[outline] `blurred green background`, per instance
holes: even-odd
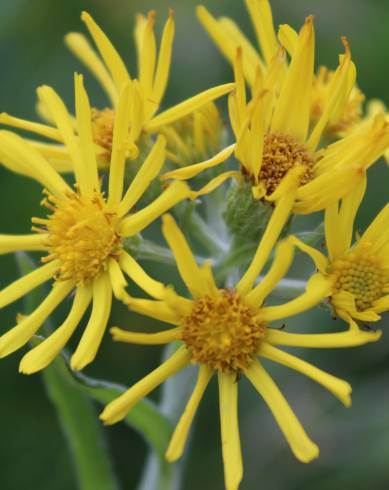
[[[352,382],[354,390],[353,407],[347,410],[317,385],[295,373],[272,366],[271,371],[309,433],[321,448],[321,458],[308,466],[295,460],[263,402],[245,380],[240,381],[240,421],[245,473],[241,490],[324,490],[338,488],[368,488],[389,489],[389,336],[385,331],[381,343],[347,351],[307,352],[303,356],[323,368]],[[174,9],[177,27],[174,57],[165,105],[169,105],[210,86],[231,80],[231,72],[196,20],[194,12],[196,2],[191,0],[127,0],[93,1],[71,0],[0,0],[0,109],[21,117],[34,118],[35,88],[43,83],[53,85],[69,104],[73,104],[72,85],[73,71],[82,69],[64,48],[63,37],[67,31],[84,29],[79,17],[83,9],[88,10],[109,36],[134,71],[135,65],[132,33],[134,12],[157,9],[159,29],[170,6]],[[39,374],[28,377],[18,374],[18,362],[24,353],[20,351],[0,362],[0,490],[77,490],[71,458],[53,408],[47,397]],[[297,28],[307,14],[315,14],[319,63],[335,66],[341,47],[340,34],[348,37],[358,69],[358,83],[368,97],[377,97],[389,104],[389,6],[387,0],[272,0],[276,23],[289,23]],[[223,484],[216,386],[213,382],[202,402],[185,468],[182,490],[223,489]],[[161,352],[158,347],[145,348],[113,344],[107,335],[97,359],[87,370],[88,374],[130,385],[158,364]],[[32,182],[0,169],[0,213],[1,233],[27,233],[31,216],[39,214],[40,188]],[[122,489],[131,490],[135,488],[147,450],[140,436],[119,423],[105,430]],[[370,172],[368,193],[358,219],[358,225],[362,230],[387,200],[389,177],[385,164],[381,161]],[[208,0],[204,4],[215,14],[232,16],[252,38],[252,31],[242,0]],[[288,323],[288,328],[294,326],[314,330],[334,326],[326,312],[316,311]],[[0,286],[4,287],[18,275],[14,258],[0,257]],[[116,307],[112,323],[140,328],[142,320],[128,315],[124,308]],[[0,313],[0,331],[4,332],[13,325],[16,313],[22,309],[22,304],[10,306]],[[93,79],[87,77],[87,86],[94,105],[102,107],[106,101]],[[310,263],[299,262],[294,271],[305,276]]]

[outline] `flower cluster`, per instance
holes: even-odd
[[[67,33],[65,44],[98,81],[107,96],[107,106],[99,109],[92,105],[80,74],[74,76],[75,106],[73,114],[51,86],[37,88],[39,123],[2,113],[0,124],[29,132],[31,139],[7,129],[0,129],[0,161],[6,168],[40,183],[44,194],[42,216],[32,218],[32,234],[0,236],[0,253],[39,251],[42,265],[0,290],[0,309],[8,306],[44,283],[51,282],[50,292],[37,308],[0,336],[0,358],[8,355],[29,343],[55,309],[71,295],[70,311],[54,332],[26,353],[20,363],[20,372],[30,374],[47,367],[66,345],[86,313],[88,321],[70,362],[72,370],[81,370],[95,359],[109,322],[113,297],[132,311],[171,325],[157,333],[131,332],[114,326],[110,331],[115,341],[139,344],[171,344],[176,348],[172,356],[104,408],[100,418],[108,425],[122,420],[136,403],[171,376],[190,365],[198,366],[197,381],[165,453],[171,462],[181,457],[193,419],[211,376],[218,375],[222,445],[226,489],[237,490],[243,475],[238,420],[238,379],[244,374],[268,405],[297,459],[308,463],[320,454],[317,445],[310,439],[271,376],[265,370],[260,359],[265,358],[306,375],[330,391],[346,406],[350,406],[351,385],[280,348],[284,346],[308,348],[335,348],[356,346],[379,340],[382,332],[365,327],[389,310],[389,204],[382,209],[364,232],[354,236],[354,221],[366,191],[368,169],[389,149],[389,124],[383,107],[364,112],[364,96],[356,83],[356,70],[346,38],[335,71],[323,66],[315,73],[315,37],[313,16],[308,16],[298,32],[285,23],[276,32],[268,0],[245,0],[259,45],[255,48],[231,18],[214,18],[203,6],[197,8],[198,19],[232,67],[230,82],[206,90],[167,109],[161,110],[169,76],[174,35],[174,13],[169,13],[158,48],[154,32],[155,12],[136,17],[135,34],[139,72],[132,76],[114,46],[88,13],[80,15],[95,46],[81,33]],[[162,238],[167,242],[188,295],[179,295],[173,287],[146,273],[141,264],[143,248],[148,245],[141,233],[162,217]],[[315,325],[308,325],[301,334],[279,328],[283,320],[310,310],[321,303],[328,308],[328,317],[337,316],[345,326],[338,331],[318,332]],[[287,301],[277,305],[277,295],[298,251],[312,259],[317,270],[305,281],[305,289]],[[324,220],[324,246],[293,232],[294,219],[315,213]],[[218,99],[228,97],[228,121],[223,120]],[[130,280],[146,293],[135,298],[128,290]],[[192,250],[200,242],[209,255],[204,259]],[[153,260],[158,261],[158,247]]]

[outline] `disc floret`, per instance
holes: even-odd
[[[90,197],[80,195],[76,192],[67,193],[66,198],[60,198],[49,194],[42,203],[53,212],[47,219],[33,218],[33,223],[43,225],[44,232],[48,233],[48,255],[42,259],[45,263],[54,260],[60,260],[60,266],[58,274],[61,280],[72,280],[77,284],[82,284],[90,282],[103,271],[107,269],[109,258],[118,259],[121,247],[120,236],[118,232],[118,218],[115,212],[109,210],[103,197],[100,193],[96,192]]]
[[[186,344],[195,362],[204,364],[223,372],[238,372],[248,367],[251,363],[265,334],[265,325],[259,320],[234,289],[220,289],[215,296],[202,296],[194,301],[191,313],[183,319],[182,339]]]

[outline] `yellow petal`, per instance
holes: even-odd
[[[301,143],[305,142],[310,120],[311,102],[311,95],[313,80],[315,40],[314,38],[313,17],[308,17],[299,34],[299,39],[297,47],[290,64],[284,84],[277,103],[273,117],[271,131],[289,135],[297,139]]]
[[[188,186],[182,182],[174,182],[158,197],[150,204],[141,210],[122,220],[120,232],[125,237],[134,235],[138,233],[148,226],[153,221],[180,202],[189,197],[191,192]]]
[[[155,11],[150,11],[148,14],[147,21],[143,30],[142,37],[139,48],[140,53],[138,62],[139,68],[139,80],[145,95],[148,99],[152,96],[152,92],[154,75],[156,60],[156,42],[154,33]]]
[[[269,294],[270,294],[277,284],[284,276],[287,272],[293,259],[294,251],[290,240],[284,240],[277,245],[273,262],[269,270],[263,279],[261,279],[257,286],[252,289],[248,294],[245,299],[248,304],[254,308],[259,308]]]
[[[307,283],[306,292],[302,294],[295,299],[281,305],[275,306],[265,307],[261,309],[261,316],[268,322],[289,317],[308,310],[317,304],[330,294],[332,283],[320,273],[319,273],[312,276]]]
[[[109,181],[108,200],[108,204],[115,208],[119,203],[122,197],[124,182],[124,177],[127,149],[127,145],[130,122],[131,86],[129,83],[123,85],[119,97],[118,104],[115,113],[111,158],[110,163]]]
[[[172,10],[170,10],[168,19],[164,27],[161,40],[153,88],[153,97],[158,104],[160,102],[165,92],[169,76],[173,44],[175,29],[174,19]]]
[[[181,321],[181,317],[178,312],[175,311],[170,308],[168,303],[164,301],[149,300],[141,298],[134,298],[132,297],[128,299],[128,306],[131,310],[135,312],[161,321],[175,325],[179,325]]]
[[[272,250],[289,217],[294,200],[295,192],[289,192],[279,199],[274,210],[254,256],[249,267],[237,285],[237,289],[241,295],[245,295],[249,292],[260,273],[265,265]]]
[[[48,86],[41,86],[36,90],[41,101],[45,104],[62,135],[65,143],[73,160],[74,172],[82,194],[88,194],[88,178],[86,162],[84,162],[80,147],[76,138],[70,116],[64,103],[54,89]]]
[[[41,155],[21,137],[8,131],[0,131],[0,159],[5,165],[10,164],[11,169],[18,168],[20,172],[31,177],[38,182],[45,188],[54,194],[58,196],[70,191],[71,189],[63,179]]]
[[[171,215],[164,215],[163,218],[162,232],[172,251],[181,277],[194,298],[207,294],[207,284],[203,279],[203,275],[183,234],[176,223],[174,219]]]
[[[289,236],[290,243],[291,243],[299,248],[303,252],[309,255],[318,270],[323,273],[326,273],[329,263],[327,258],[321,252],[314,248],[306,244],[294,236]]]
[[[326,388],[329,391],[335,395],[345,406],[349,407],[351,404],[351,397],[350,397],[352,389],[349,383],[333,376],[300,359],[265,342],[261,344],[258,354],[261,356],[295,370],[309,377]]]
[[[70,32],[65,37],[65,43],[70,50],[81,62],[85,67],[89,69],[106,93],[113,107],[116,106],[118,95],[117,90],[109,73],[104,64],[94,50],[88,40],[82,33]]]
[[[24,251],[43,251],[47,249],[48,234],[31,234],[29,235],[0,235],[0,254],[7,254],[11,252]]]
[[[76,350],[72,356],[70,362],[72,369],[76,370],[80,370],[93,361],[96,355],[106,328],[111,310],[112,296],[112,291],[109,279],[105,272],[99,277],[95,278],[93,282],[93,302],[91,315]]]
[[[279,26],[278,34],[278,38],[281,44],[286,50],[291,57],[293,56],[295,52],[298,45],[298,35],[296,31],[292,27],[287,24],[283,24]]]
[[[202,92],[166,110],[155,117],[145,125],[145,131],[154,132],[162,126],[169,124],[195,111],[207,103],[220,97],[230,92],[234,87],[234,83],[229,83],[217,86]]]
[[[254,361],[249,368],[245,370],[245,374],[266,402],[273,414],[280,428],[288,442],[296,458],[302,462],[308,463],[319,456],[319,450],[315,443],[309,438],[281,392],[277,386],[258,361]]]
[[[0,337],[0,358],[4,357],[12,353],[27,343],[31,338],[39,329],[45,321],[54,310],[66,297],[74,287],[73,281],[67,281],[65,282],[58,282],[57,281],[48,295],[36,309],[29,315],[25,317],[14,327]]]
[[[101,56],[111,75],[116,87],[117,92],[121,91],[122,86],[130,80],[130,77],[124,64],[120,56],[108,38],[88,13],[84,11],[81,16],[81,18],[86,25],[99,51]]]
[[[156,142],[153,146],[150,152],[128,188],[119,206],[118,212],[119,216],[123,216],[132,209],[148,188],[152,180],[157,176],[165,161],[166,153],[166,140],[164,136],[159,135]]]
[[[190,355],[185,347],[181,347],[166,361],[130,388],[123,394],[107,405],[99,418],[107,425],[113,424],[123,419],[131,409],[136,404],[149,393],[168,378],[185,367],[190,361]]]
[[[112,327],[110,330],[113,340],[122,342],[146,345],[150,345],[165,344],[179,340],[182,332],[182,327],[178,327],[155,333],[132,332],[121,329],[118,327]]]
[[[129,297],[128,293],[126,292],[126,288],[128,284],[124,275],[121,267],[116,259],[110,258],[108,262],[108,271],[112,289],[112,291],[115,297],[126,304]]]
[[[198,190],[191,192],[190,197],[192,200],[197,198],[203,195],[207,195],[223,184],[227,180],[234,177],[237,181],[241,180],[241,173],[237,171],[229,171],[223,173],[212,179],[204,186]]]
[[[182,455],[189,431],[190,427],[206,388],[212,375],[212,371],[205,366],[200,366],[196,385],[181,417],[174,431],[165,455],[168,462],[173,462],[180,458]]]
[[[48,366],[60,352],[70,338],[80,322],[89,305],[92,298],[92,292],[90,287],[77,287],[75,296],[72,307],[64,323],[59,327],[47,338],[41,343],[26,354],[22,359],[19,367],[19,371],[25,374],[32,374]]]
[[[78,129],[80,152],[82,156],[83,172],[85,181],[84,186],[85,192],[90,194],[99,189],[97,163],[95,151],[95,147],[93,137],[91,119],[91,110],[88,96],[84,87],[82,76],[75,74],[75,99],[77,126]]]
[[[0,308],[4,307],[20,298],[35,288],[53,278],[60,267],[60,261],[52,261],[18,279],[5,288],[0,291]]]
[[[246,6],[250,14],[251,20],[254,26],[259,45],[264,56],[265,62],[269,65],[279,46],[277,40],[274,28],[272,12],[268,0],[245,0]]]
[[[155,299],[163,299],[165,296],[165,292],[166,288],[163,283],[155,280],[146,273],[136,260],[132,258],[128,253],[122,252],[120,256],[119,263],[122,270],[141,288]]]
[[[0,113],[0,123],[3,124],[20,129],[31,132],[55,141],[63,142],[63,137],[59,130],[55,128],[39,123],[33,122],[23,119],[12,116],[6,113]]]
[[[235,143],[222,150],[215,155],[211,158],[202,162],[192,165],[187,166],[180,169],[168,172],[161,176],[161,179],[164,180],[170,179],[185,180],[191,178],[197,175],[203,171],[207,169],[212,168],[224,162],[231,156],[235,149]]]
[[[224,474],[226,490],[238,490],[241,481],[243,476],[243,470],[239,431],[238,420],[238,385],[233,374],[218,372],[219,396],[220,421],[221,425],[221,434]]]
[[[343,332],[335,333],[305,334],[290,333],[274,329],[267,329],[266,340],[269,343],[277,345],[311,348],[337,348],[357,346],[376,341],[381,337],[381,331],[373,332],[367,332],[359,330],[351,330]]]

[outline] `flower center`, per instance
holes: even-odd
[[[335,277],[335,292],[346,291],[352,294],[355,299],[355,304],[358,311],[363,311],[372,306],[372,303],[381,297],[385,283],[385,275],[376,258],[360,251],[349,252],[343,259],[336,260],[332,265],[331,270]]]
[[[45,263],[54,260],[59,260],[61,264],[58,278],[64,280],[70,279],[79,285],[90,281],[107,268],[107,262],[109,258],[117,258],[121,250],[120,236],[118,232],[118,216],[107,209],[105,201],[101,194],[97,192],[91,197],[84,197],[72,191],[64,198],[55,197],[49,194],[42,204],[53,212],[47,219],[33,218],[33,223],[44,226],[35,230],[49,234],[48,245],[49,255],[42,259]]]
[[[313,177],[313,171],[314,161],[304,146],[297,142],[293,137],[278,133],[269,133],[265,136],[262,162],[259,176],[259,180],[263,182],[265,186],[267,196],[274,192],[288,171],[297,164],[304,166],[304,171],[300,178],[300,186],[308,183]]]
[[[114,110],[109,108],[105,108],[101,110],[95,109],[97,108],[92,108],[91,112],[92,122],[92,129],[94,142],[98,145],[102,147],[107,150],[107,155],[110,155],[112,150],[113,133],[115,114]]]
[[[215,297],[204,296],[194,301],[191,314],[184,317],[182,339],[190,350],[193,358],[196,362],[205,364],[212,368],[227,372],[237,372],[247,367],[252,362],[261,340],[265,334],[265,326],[252,312],[233,289],[220,289]]]

